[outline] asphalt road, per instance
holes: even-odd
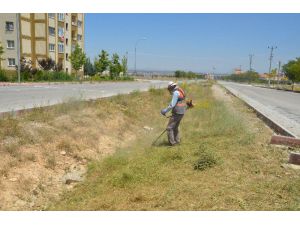
[[[107,97],[119,94],[126,94],[136,90],[145,91],[151,87],[158,88],[166,87],[168,82],[168,81],[151,80],[149,81],[121,82],[107,82],[90,84],[92,83],[74,84],[40,84],[22,85],[4,86],[0,86],[0,113],[20,110],[43,106],[53,105],[67,101],[71,99],[84,99],[84,100],[101,98],[102,97]]]
[[[300,138],[300,94],[291,92],[257,87],[251,85],[228,82],[219,81],[220,85],[221,84],[236,95],[245,101],[260,112],[262,113],[274,122],[282,127],[294,136]]]

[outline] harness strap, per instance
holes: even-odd
[[[180,94],[180,97],[179,95],[180,101],[179,99],[176,105],[177,106],[181,107],[185,106],[185,101],[184,103],[185,98],[185,94],[183,90],[180,88],[178,88],[178,90]]]

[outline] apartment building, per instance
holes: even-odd
[[[6,14],[0,14],[0,43],[3,47],[5,52],[3,56],[4,59],[1,63],[1,69],[14,70],[16,65],[18,64],[18,54],[28,62],[35,68],[40,68],[38,61],[42,59],[50,58],[60,65],[63,70],[69,73],[72,73],[72,68],[69,58],[77,43],[84,51],[84,14],[80,13],[32,13]]]

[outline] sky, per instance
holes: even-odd
[[[283,64],[295,58],[300,56],[300,31],[299,26],[300,14],[85,14],[85,51],[92,62],[102,49],[108,51],[110,55],[116,53],[123,57],[128,51],[128,69],[134,69],[134,49],[136,41],[144,37],[147,38],[137,44],[137,70],[156,70],[167,71],[182,70],[198,72],[232,73],[234,69],[240,67],[244,70],[249,70],[249,54],[253,54],[253,69],[261,73],[268,72],[270,52],[269,46],[275,46],[272,68],[278,67],[279,60]]]

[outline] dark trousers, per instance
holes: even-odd
[[[185,114],[174,114],[170,117],[169,122],[167,127],[168,137],[169,144],[173,145],[179,143],[180,141],[179,131],[178,128],[181,121],[184,115]]]

